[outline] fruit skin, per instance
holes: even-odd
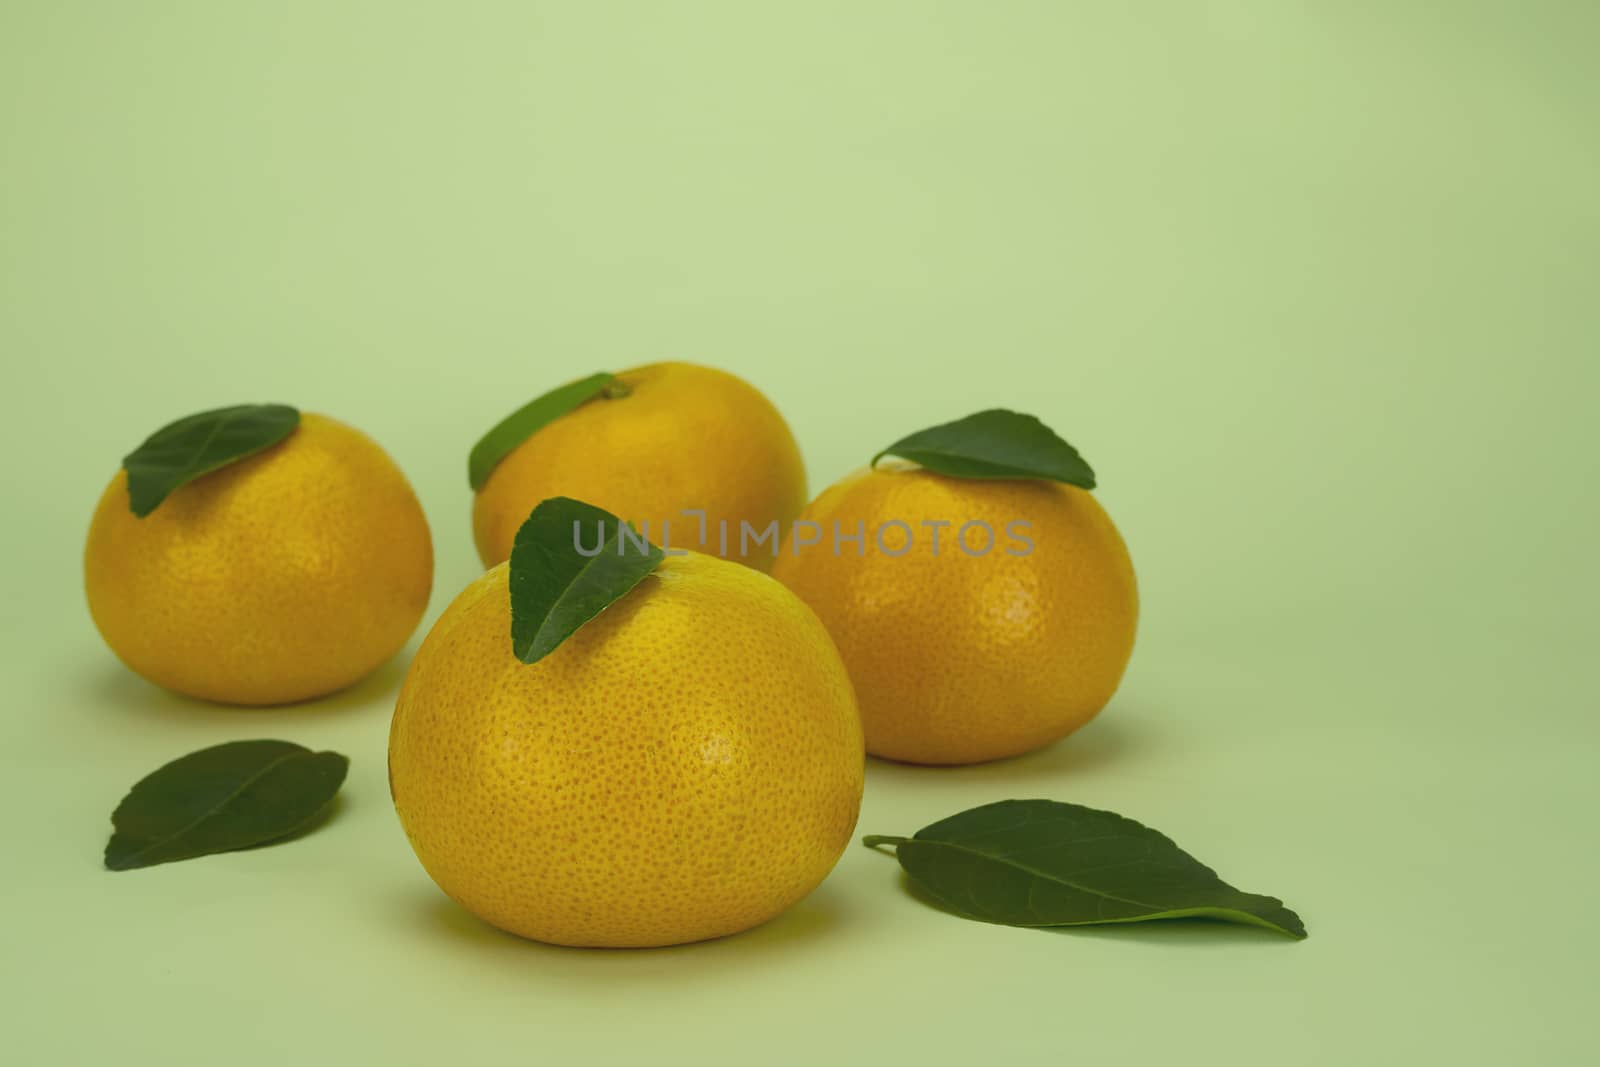
[[[91,522],[84,557],[86,591],[91,614],[106,643],[131,670],[170,690],[222,703],[256,705],[302,701],[334,691],[361,679],[400,650],[420,620],[430,595],[433,564],[431,538],[421,506],[402,472],[376,443],[359,431],[328,417],[306,413],[285,441],[181,486],[142,520],[130,513],[125,471],[118,471],[103,494]]]
[[[741,932],[777,915],[819,885],[851,839],[864,783],[864,745],[850,682],[826,631],[808,608],[768,576],[729,561],[693,553],[672,558],[534,665],[517,661],[511,647],[507,565],[498,565],[468,587],[442,615],[416,655],[398,699],[390,735],[389,780],[399,818],[424,869],[447,894],[489,923],[525,937],[571,946],[643,947],[689,942]]]
[[[1108,702],[1119,684],[1133,647],[1138,608],[1135,577],[1126,547],[1111,520],[1089,492],[1059,483],[1027,480],[968,480],[945,477],[896,461],[849,475],[813,500],[800,518],[822,526],[820,543],[798,549],[790,537],[771,573],[812,606],[829,629],[850,672],[858,696],[869,753],[889,759],[920,764],[965,764],[1017,755],[1049,744],[1085,724]],[[873,531],[891,519],[907,523],[917,536],[910,550],[896,558],[878,551]],[[954,544],[958,527],[969,520],[984,520],[996,533],[988,555],[968,556]],[[845,537],[865,523],[865,556],[841,539],[839,557],[833,554],[834,522]],[[1022,556],[1023,543],[1007,536],[1007,523],[1026,519],[1033,551]],[[935,557],[927,521],[949,520]],[[884,535],[891,551],[901,548],[905,534],[892,526]],[[974,552],[984,543],[980,528],[968,532]]]
[[[690,364],[670,362],[647,365],[616,375],[628,395],[612,399],[597,397],[541,428],[502,460],[476,494],[473,507],[474,538],[485,567],[508,560],[516,533],[535,505],[553,496],[569,496],[599,506],[636,525],[647,521],[649,539],[660,545],[663,521],[670,522],[671,545],[740,560],[740,521],[747,521],[758,534],[774,519],[784,531],[807,500],[806,476],[797,443],[777,409],[754,387],[727,372]],[[753,533],[747,563],[763,571],[770,567],[777,537],[756,546]],[[700,519],[682,514],[685,508],[706,511],[706,542],[700,543]],[[728,521],[728,552],[719,552],[718,520]]]

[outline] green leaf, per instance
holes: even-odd
[[[625,537],[621,520],[603,509],[566,497],[554,497],[539,503],[518,531],[510,558],[509,585],[514,653],[525,663],[534,663],[550,653],[577,630],[631,590],[664,559],[664,551],[635,534]]]
[[[495,468],[504,458],[541,428],[598,395],[614,382],[615,375],[601,372],[557,388],[538,397],[503,419],[478,441],[469,454],[469,484],[474,491],[481,488]]]
[[[1095,488],[1095,474],[1074,448],[1033,416],[1002,409],[991,409],[914,433],[894,443],[872,458],[873,467],[886,455],[894,455],[912,461],[935,473],[970,479],[1034,479],[1053,480],[1087,489]]]
[[[1301,919],[1275,898],[1246,893],[1233,888],[1159,832],[1114,813],[1048,800],[1008,800],[982,806],[929,825],[911,838],[871,836],[862,839],[866,846],[895,845],[897,858],[911,879],[938,903],[966,917],[999,924],[1028,927],[1052,927],[1190,917],[1205,917],[1266,927],[1300,939],[1307,935]]]
[[[288,836],[307,827],[325,810],[345,778],[349,760],[335,752],[313,752],[299,745],[275,739],[231,742],[197,751],[164,765],[134,785],[111,816],[114,829],[103,859],[109,870],[126,870],[260,845]]]
[[[192,415],[161,428],[124,459],[131,510],[137,517],[145,517],[161,504],[171,492],[194,479],[279,443],[297,427],[300,415],[294,407],[278,404],[229,406]]]

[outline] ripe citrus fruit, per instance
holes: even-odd
[[[1132,651],[1137,614],[1137,593],[1131,561],[1114,524],[1089,492],[1055,482],[1028,480],[970,480],[947,477],[894,461],[850,475],[821,494],[806,509],[771,572],[817,611],[834,639],[855,684],[869,753],[890,759],[923,764],[967,764],[1028,752],[1072,732],[1098,713],[1114,693]],[[863,532],[860,552],[850,539]]]
[[[233,704],[275,704],[307,699],[335,691],[365,676],[402,647],[426,608],[432,580],[432,547],[423,511],[403,474],[381,448],[363,433],[325,416],[302,414],[298,427],[282,442],[180,486],[143,519],[130,512],[126,473],[119,470],[103,494],[93,517],[84,556],[87,598],[93,619],[106,642],[128,667],[158,685],[195,697]]]
[[[658,363],[619,373],[608,391],[540,428],[498,464],[474,497],[473,524],[476,545],[486,568],[508,559],[516,533],[536,503],[562,495],[588,501],[642,528],[652,541],[744,560],[761,569],[769,567],[777,537],[806,503],[806,481],[802,459],[790,430],[775,407],[754,387],[727,372],[684,363]],[[749,523],[754,539],[775,521],[778,527],[765,545],[740,553],[740,522]],[[687,509],[705,511],[704,526],[698,516],[682,514]],[[727,550],[723,552],[721,530],[727,530]],[[663,522],[670,522],[670,537],[663,537]]]
[[[389,749],[390,788],[403,826],[425,870],[446,893],[485,921],[528,938],[574,946],[658,946],[718,937],[759,925],[802,898],[826,876],[848,842],[857,816],[865,771],[862,735],[850,682],[826,631],[807,607],[770,577],[729,561],[693,553],[667,557],[654,572],[538,662],[525,665],[513,654],[507,565],[496,566],[467,588],[439,618],[414,660],[396,704]]]

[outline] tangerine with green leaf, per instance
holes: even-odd
[[[495,426],[474,449],[469,461],[475,542],[485,567],[507,560],[517,531],[537,503],[560,495],[586,500],[642,528],[653,540],[737,559],[761,569],[769,567],[778,533],[799,513],[807,497],[805,471],[797,444],[779,411],[752,385],[725,371],[681,362],[665,362],[583,379],[539,397]],[[742,551],[739,536],[742,522],[758,535],[777,524],[766,550]]]
[[[598,510],[568,499],[542,503],[525,525],[509,562],[497,565],[463,591],[436,622],[411,665],[393,714],[389,752],[391,793],[403,827],[424,869],[451,898],[495,926],[532,939],[573,946],[661,946],[734,934],[776,916],[817,887],[846,847],[857,817],[865,772],[861,728],[849,679],[828,634],[810,609],[765,573],[699,553],[640,556],[613,531],[601,554],[587,558],[575,552],[571,523],[583,522],[587,546]]]
[[[1094,474],[1073,448],[1029,415],[990,410],[907,437],[884,451],[897,457],[855,472],[824,491],[806,508],[771,572],[817,612],[833,636],[855,684],[869,753],[917,764],[967,764],[1018,755],[1051,743],[1086,724],[1111,700],[1131,655],[1139,608],[1133,564],[1117,528],[1092,493]]]
[[[403,473],[372,438],[335,419],[279,405],[247,405],[198,414],[164,427],[130,455],[103,493],[93,516],[84,552],[85,588],[93,620],[111,650],[133,671],[166,689],[220,703],[258,705],[308,700],[353,684],[398,652],[415,628],[429,600],[433,562],[430,535],[422,509]]]

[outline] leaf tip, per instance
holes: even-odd
[[[542,642],[519,643],[514,645],[514,652],[518,660],[525,665],[532,665],[542,660],[552,651],[554,646],[546,647],[546,643]]]

